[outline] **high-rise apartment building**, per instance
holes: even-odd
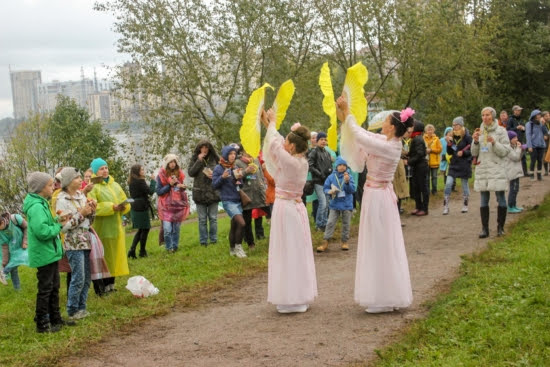
[[[33,113],[39,112],[39,98],[38,87],[41,82],[41,71],[31,70],[24,71],[10,71],[10,78],[11,82],[14,116],[15,120],[27,118]]]

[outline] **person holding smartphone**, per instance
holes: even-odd
[[[156,179],[156,192],[158,196],[158,202],[157,206],[159,218],[162,222],[162,230],[163,234],[161,237],[165,244],[166,251],[170,253],[176,252],[179,247],[180,230],[181,224],[187,217],[189,213],[189,207],[187,195],[185,191],[186,185],[184,184],[185,176],[183,172],[180,168],[179,159],[176,154],[169,154],[164,157],[163,164]]]

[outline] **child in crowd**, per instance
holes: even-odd
[[[74,321],[62,319],[59,307],[59,282],[58,262],[64,253],[59,236],[62,228],[70,218],[70,216],[60,216],[57,220],[52,217],[47,199],[51,197],[54,190],[54,179],[49,175],[42,172],[32,172],[27,176],[27,180],[29,192],[24,200],[23,209],[28,221],[28,246],[29,266],[37,269],[38,289],[36,303],[35,320],[38,333],[59,331],[63,325],[75,325]]]
[[[324,239],[321,245],[317,248],[317,252],[323,252],[327,250],[328,246],[328,241],[332,238],[338,218],[341,216],[342,218],[341,249],[345,251],[349,250],[349,246],[347,242],[349,239],[350,225],[353,207],[353,199],[356,189],[354,181],[349,172],[346,161],[339,156],[336,160],[336,171],[326,178],[324,185],[324,193],[330,196],[329,206],[330,210],[326,228],[324,235]]]
[[[9,213],[5,213],[0,216],[0,244],[1,250],[0,257],[2,265],[0,268],[0,283],[7,285],[7,280],[8,273],[11,277],[13,287],[16,291],[20,291],[20,281],[18,273],[18,266],[23,265],[29,265],[28,261],[27,244],[27,223],[20,214],[16,214],[10,215]]]
[[[512,151],[507,156],[508,165],[507,170],[509,181],[508,209],[508,213],[519,213],[524,209],[517,206],[516,199],[520,186],[520,182],[519,178],[523,176],[523,171],[521,163],[521,159],[523,154],[522,144],[518,141],[517,134],[513,131],[509,130],[508,135]]]
[[[436,194],[437,190],[437,185],[438,173],[441,160],[440,155],[442,151],[441,143],[439,139],[435,134],[435,127],[429,123],[425,128],[424,140],[426,145],[426,152],[428,155],[429,175],[431,179],[431,193],[432,195]]]
[[[443,180],[444,184],[446,183],[447,173],[449,165],[448,159],[449,161],[450,157],[447,156],[447,138],[452,139],[452,134],[453,128],[448,126],[445,130],[444,137],[440,138],[440,142],[442,147],[441,157],[440,170],[442,172],[443,176]]]

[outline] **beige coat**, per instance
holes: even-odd
[[[406,174],[405,167],[404,163],[402,159],[400,159],[395,172],[393,181],[393,185],[396,196],[400,199],[408,198],[410,196],[409,189],[409,185],[406,179]]]
[[[508,168],[507,157],[511,150],[511,148],[507,132],[503,127],[499,126],[496,119],[491,125],[487,127],[482,123],[480,127],[481,132],[478,144],[472,143],[471,152],[472,156],[476,156],[479,163],[475,169],[474,191],[506,191],[508,187],[508,183],[507,168]],[[495,140],[494,144],[486,142],[486,138],[490,136]]]

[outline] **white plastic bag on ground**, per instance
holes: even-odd
[[[153,286],[154,285],[143,276],[134,276],[129,279],[126,287],[135,297],[142,298],[148,297],[159,293],[159,289]]]

